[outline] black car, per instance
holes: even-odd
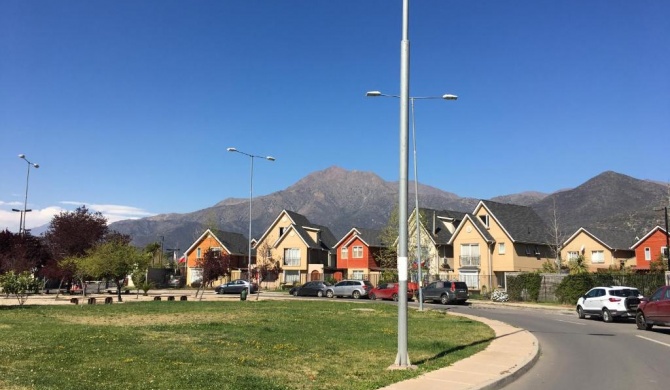
[[[222,294],[231,293],[238,294],[245,290],[246,290],[250,293],[254,293],[258,291],[258,287],[256,283],[250,283],[249,281],[241,279],[237,279],[229,282],[216,287],[214,291],[218,294]]]
[[[422,294],[422,299],[425,301],[439,301],[443,304],[454,303],[463,304],[468,300],[469,296],[467,284],[465,282],[457,281],[436,281],[431,283],[421,290]]]
[[[299,286],[294,287],[288,292],[292,295],[297,296],[313,296],[322,297],[326,294],[326,290],[332,285],[322,281],[311,281]]]

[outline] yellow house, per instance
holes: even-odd
[[[499,286],[505,286],[505,276],[507,272],[534,271],[542,268],[542,264],[553,255],[549,246],[550,238],[546,225],[531,207],[481,200],[472,214],[467,214],[457,228],[449,242],[453,247],[455,272],[458,279],[466,282],[471,289],[481,289],[485,286],[490,290]]]
[[[334,271],[336,262],[335,255],[331,250],[335,247],[336,239],[327,227],[314,224],[301,214],[284,209],[256,243],[255,247],[259,261],[278,261],[282,270],[279,283],[304,283],[310,280],[323,280],[325,275]]]
[[[619,269],[623,267],[631,267],[636,265],[635,251],[629,248],[635,243],[635,234],[619,230],[614,228],[610,229],[585,228],[581,227],[561,245],[561,258],[567,261],[575,260],[582,256],[589,272],[595,272],[601,269],[603,270],[612,268]]]

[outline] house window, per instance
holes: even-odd
[[[355,280],[363,280],[364,276],[364,271],[362,270],[353,270],[352,273],[351,278]]]
[[[299,283],[300,281],[300,271],[296,270],[285,270],[284,273],[284,282],[287,283]]]
[[[666,247],[661,247],[661,252],[662,256],[664,256],[667,260],[668,256],[668,248]]]
[[[222,248],[220,247],[210,247],[210,250],[213,252],[221,252]]]
[[[363,247],[361,246],[357,246],[353,247],[353,258],[363,258]]]
[[[592,251],[591,260],[592,263],[595,264],[599,264],[604,263],[604,251],[600,250],[596,251]]]
[[[279,236],[281,237],[283,234],[285,229],[284,227],[280,227],[279,230]]]
[[[480,266],[480,253],[478,244],[461,244],[461,252],[459,258],[461,266]]]
[[[505,243],[503,242],[498,244],[498,253],[501,255],[505,254]]]
[[[646,261],[650,261],[651,259],[651,248],[649,247],[645,247],[644,250],[644,257]]]
[[[570,261],[576,261],[579,257],[579,252],[577,251],[568,251],[567,254],[567,260]]]
[[[284,251],[284,265],[289,266],[299,266],[300,264],[300,252],[299,248],[285,248]]]
[[[197,248],[197,252],[196,257],[198,258],[202,258],[201,253],[201,248]]]
[[[489,226],[489,215],[480,215],[479,217],[483,224],[488,228]]]
[[[526,245],[525,248],[525,254],[528,255],[532,255],[533,253],[533,249],[531,245]]]
[[[348,259],[348,248],[346,247],[342,247],[341,250],[341,258],[344,259]]]

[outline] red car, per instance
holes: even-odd
[[[383,283],[372,289],[369,293],[369,297],[371,300],[380,299],[389,299],[394,301],[398,301],[398,283]],[[408,300],[412,300],[414,295],[413,290],[408,287],[407,296]]]
[[[636,322],[638,329],[645,330],[650,330],[654,325],[661,326],[670,326],[670,286],[662,286],[653,293],[650,298],[643,298],[638,307],[636,315]]]

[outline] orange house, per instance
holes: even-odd
[[[243,234],[222,231],[214,229],[208,229],[185,251],[185,268],[186,284],[189,285],[202,279],[202,269],[199,265],[199,262],[204,259],[204,255],[208,250],[219,251],[223,254],[230,256],[231,275],[233,274],[237,277],[246,277],[246,275],[240,275],[243,270],[245,273],[248,268],[248,240]],[[255,264],[255,255],[252,250],[251,264]]]
[[[344,277],[352,279],[369,280],[371,274],[373,275],[382,273],[378,258],[383,247],[380,237],[381,231],[377,230],[360,228],[353,228],[335,245],[336,257],[336,268],[335,279],[339,280]]]
[[[657,261],[662,256],[663,261],[667,261],[668,257],[668,252],[667,243],[668,233],[662,228],[657,226],[649,232],[635,243],[631,248],[635,251],[636,269],[641,270],[649,270],[651,261]]]

